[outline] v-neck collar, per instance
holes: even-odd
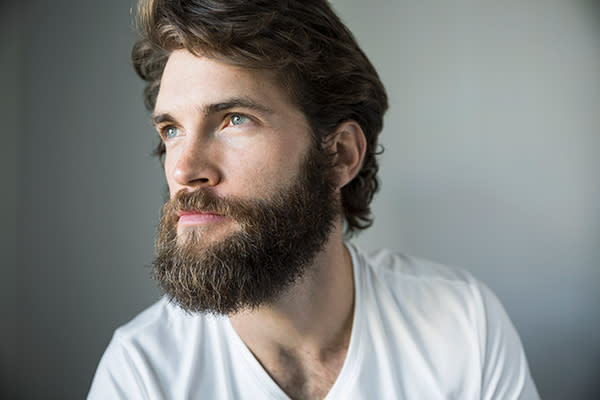
[[[342,367],[334,383],[324,400],[345,399],[359,371],[363,355],[361,343],[361,335],[363,314],[363,290],[362,285],[365,280],[360,278],[364,273],[364,262],[353,245],[349,243],[345,244],[351,256],[353,271],[354,297],[352,329],[347,353]],[[225,322],[227,332],[234,347],[231,351],[238,352],[245,365],[244,372],[249,375],[250,381],[255,382],[268,398],[275,400],[290,400],[290,398],[277,384],[265,370],[252,353],[234,329],[228,317]]]

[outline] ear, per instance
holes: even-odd
[[[359,124],[353,120],[349,120],[340,124],[328,139],[325,147],[334,154],[333,159],[333,166],[336,179],[336,187],[341,188],[347,184],[357,175],[361,168],[364,158],[366,150],[366,139],[363,131]]]

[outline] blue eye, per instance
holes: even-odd
[[[177,136],[180,134],[180,130],[177,128],[173,126],[169,126],[164,129],[163,134],[166,139],[169,139]]]
[[[230,124],[234,126],[237,126],[242,124],[248,121],[250,119],[249,118],[243,115],[239,114],[233,114],[230,119]]]

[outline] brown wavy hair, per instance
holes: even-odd
[[[379,186],[377,175],[378,136],[383,126],[383,116],[388,106],[387,95],[375,69],[358,45],[352,34],[340,20],[326,0],[140,0],[137,12],[138,38],[132,49],[133,65],[138,75],[147,82],[144,92],[145,104],[149,110],[153,110],[160,85],[161,75],[172,50],[185,48],[194,54],[209,56],[230,64],[246,68],[275,71],[279,83],[288,93],[293,101],[305,115],[312,129],[315,141],[320,149],[331,133],[344,121],[353,120],[360,125],[366,136],[367,146],[364,162],[357,176],[342,188],[341,194],[347,234],[351,235],[372,225],[370,203]],[[161,142],[154,153],[162,160],[166,149]]]

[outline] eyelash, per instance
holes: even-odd
[[[172,128],[178,130],[180,129],[175,126],[176,125],[166,125],[164,126],[159,128],[159,133],[160,137],[164,140],[167,140],[173,138],[168,136],[167,131]]]
[[[251,117],[245,114],[237,112],[233,112],[235,113],[230,113],[225,116],[225,120],[228,123],[223,127],[234,126],[238,126],[242,125],[247,122],[251,122],[255,120]],[[160,137],[164,140],[168,140],[174,138],[168,136],[168,130],[172,128],[178,130],[180,129],[174,125],[166,125],[158,129]],[[242,122],[237,125],[234,125],[232,120],[236,116],[246,120]]]
[[[227,126],[239,126],[244,124],[244,123],[253,121],[253,118],[245,114],[237,112],[235,112],[226,115]],[[236,117],[236,116],[246,120],[236,125],[233,124],[233,118]]]

